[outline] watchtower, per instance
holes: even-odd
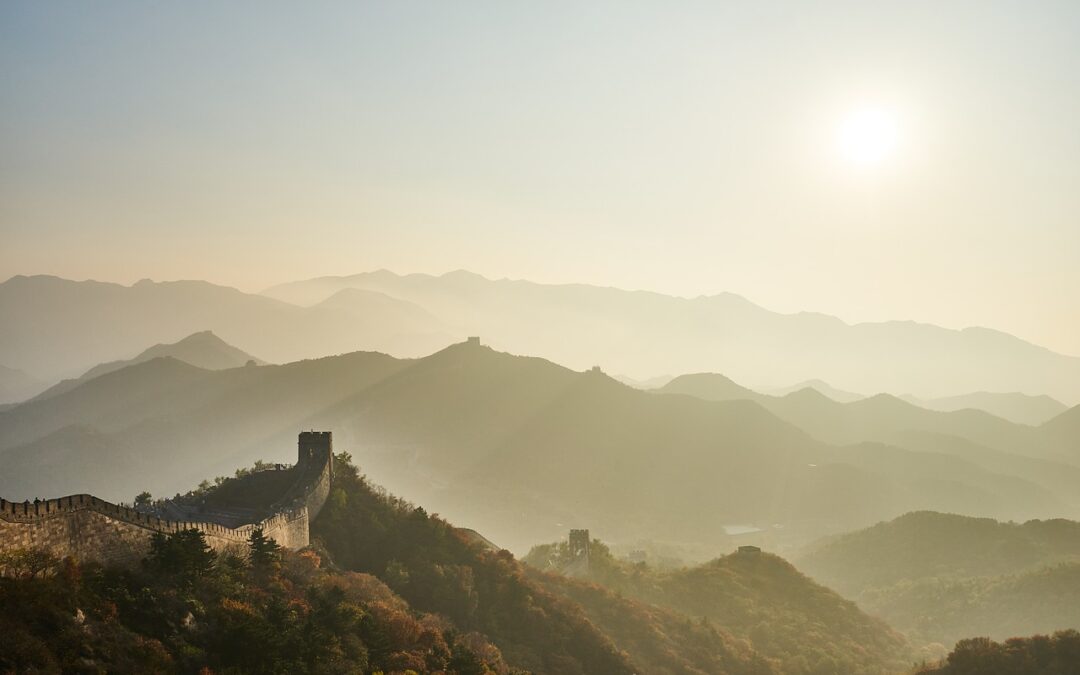
[[[313,459],[332,456],[332,432],[326,431],[319,432],[313,431],[308,431],[299,433],[298,444],[298,465],[304,465]]]
[[[588,561],[590,546],[590,537],[589,530],[585,529],[571,529],[569,536],[569,551],[572,557],[576,559],[584,558]]]

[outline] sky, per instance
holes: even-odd
[[[908,318],[953,328],[988,325],[1067,354],[1080,354],[1080,3],[1074,2],[412,2],[284,3],[12,2],[0,3],[0,278],[32,273],[123,282],[201,278],[255,292],[280,281],[377,269],[437,273],[464,268],[490,277],[601,284],[690,296],[732,291],[774,311],[822,311],[852,322]]]

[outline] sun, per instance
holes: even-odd
[[[899,141],[899,128],[897,114],[888,108],[876,106],[864,106],[850,110],[840,121],[836,130],[836,140],[839,153],[846,162],[857,167],[867,168],[881,165],[894,155]]]

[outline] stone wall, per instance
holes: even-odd
[[[219,552],[242,553],[253,530],[261,526],[266,535],[286,548],[295,549],[309,545],[309,526],[324,504],[331,488],[333,455],[329,435],[313,449],[304,445],[305,436],[312,436],[311,432],[302,433],[299,461],[302,471],[297,481],[275,506],[271,515],[258,523],[232,528],[217,523],[164,520],[84,494],[37,502],[9,502],[0,498],[0,552],[16,549],[43,549],[58,557],[70,556],[81,561],[93,560],[108,564],[134,565],[147,554],[151,537],[155,532],[170,533],[193,528],[204,532],[208,544]]]

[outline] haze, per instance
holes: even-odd
[[[398,673],[458,675],[1080,675],[1080,2],[837,2],[536,2],[381,0],[311,2],[0,1],[0,607],[0,673]]]
[[[687,296],[731,291],[776,311],[822,310],[849,321],[913,319],[951,327],[989,325],[1065,354],[1080,355],[1079,191],[1080,115],[1080,7],[1075,3],[732,3],[540,5],[409,3],[326,4],[313,12],[288,4],[173,5],[6,2],[0,12],[0,277],[38,273],[130,283],[140,278],[204,278],[256,292],[281,281],[387,267],[400,272],[468,269],[489,276],[640,288]],[[864,108],[884,110],[897,133],[882,153],[880,136],[850,156],[875,158],[870,162],[848,162],[837,142],[838,124]]]

